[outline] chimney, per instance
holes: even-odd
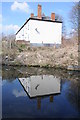
[[[42,6],[38,4],[38,13],[37,17],[41,19],[43,17],[41,16],[42,10]]]
[[[51,13],[51,20],[55,21],[55,13]]]
[[[31,13],[31,18],[35,17],[34,16],[34,13]]]

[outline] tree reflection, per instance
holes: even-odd
[[[80,110],[80,79],[78,77],[77,81],[75,78],[75,80],[71,80],[70,83],[69,87],[68,85],[68,90],[66,92],[66,96],[74,107],[76,107],[76,110],[77,108],[79,112]]]
[[[24,77],[28,78],[27,77],[34,75],[36,76],[37,75],[41,75],[42,77],[42,81],[43,79],[43,75],[52,75],[57,78],[61,79],[61,90],[62,90],[65,83],[68,82],[69,82],[69,84],[67,90],[65,92],[67,98],[72,105],[79,111],[80,111],[80,72],[71,71],[67,71],[58,69],[48,68],[47,69],[43,68],[36,68],[30,67],[32,68],[24,67],[15,67],[7,66],[3,66],[2,69],[2,80],[8,80],[6,81],[11,82],[15,80],[17,78]],[[43,98],[39,97],[41,98],[37,98],[37,108],[40,109],[41,107],[41,99]],[[54,98],[54,96],[49,96],[50,102],[53,102]]]

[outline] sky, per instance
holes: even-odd
[[[31,13],[33,12],[36,17],[37,15],[37,6],[38,4],[42,5],[42,13],[43,13],[47,16],[51,16],[51,12],[55,12],[53,13],[58,14],[62,16],[63,17],[66,28],[67,33],[69,33],[72,29],[71,30],[71,25],[69,17],[69,14],[71,9],[74,4],[73,2],[19,2],[16,1],[12,2],[3,2],[2,5],[2,13],[0,9],[0,32],[1,30],[1,23],[2,25],[2,32],[8,35],[9,34],[15,33],[13,34],[15,34],[19,28],[23,25],[26,20],[27,19],[29,18]],[[1,7],[1,2],[0,5]]]

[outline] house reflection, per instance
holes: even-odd
[[[37,97],[37,108],[40,109],[41,107],[41,100],[43,96],[41,97]],[[50,102],[53,102],[54,95],[50,95],[49,98],[50,98]],[[45,95],[45,97],[46,97],[46,96]]]
[[[37,108],[40,109],[41,107],[41,97],[38,97],[37,100]]]
[[[53,102],[53,95],[51,95],[50,98],[50,102]]]
[[[19,78],[19,80],[24,89],[27,93],[30,98],[35,98],[36,96],[37,100],[37,108],[40,109],[41,107],[41,99],[45,97],[49,96],[50,102],[53,102],[54,96],[56,94],[60,94],[61,84],[60,83],[60,79],[55,77],[52,75],[40,75],[38,76],[31,76],[27,78]]]

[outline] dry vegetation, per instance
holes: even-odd
[[[68,44],[64,45],[64,44],[62,45],[58,48],[57,48],[53,46],[54,47],[49,47],[45,46],[41,47],[31,46],[33,47],[28,46],[25,44],[15,44],[15,42],[13,39],[10,43],[10,41],[3,40],[2,43],[2,62],[3,64],[14,65],[20,65],[33,66],[46,67],[65,68],[74,69],[73,66],[78,66],[78,46],[76,40],[75,42],[71,41],[69,42],[68,40]]]
[[[15,62],[16,63],[18,63],[19,61],[20,64],[32,66],[35,66],[46,67],[44,66],[49,67],[65,67],[73,65],[73,66],[77,66],[78,64],[78,47],[79,46],[75,45],[70,46],[72,45],[69,46],[56,48],[52,47],[29,47],[23,52],[22,52],[16,57]]]

